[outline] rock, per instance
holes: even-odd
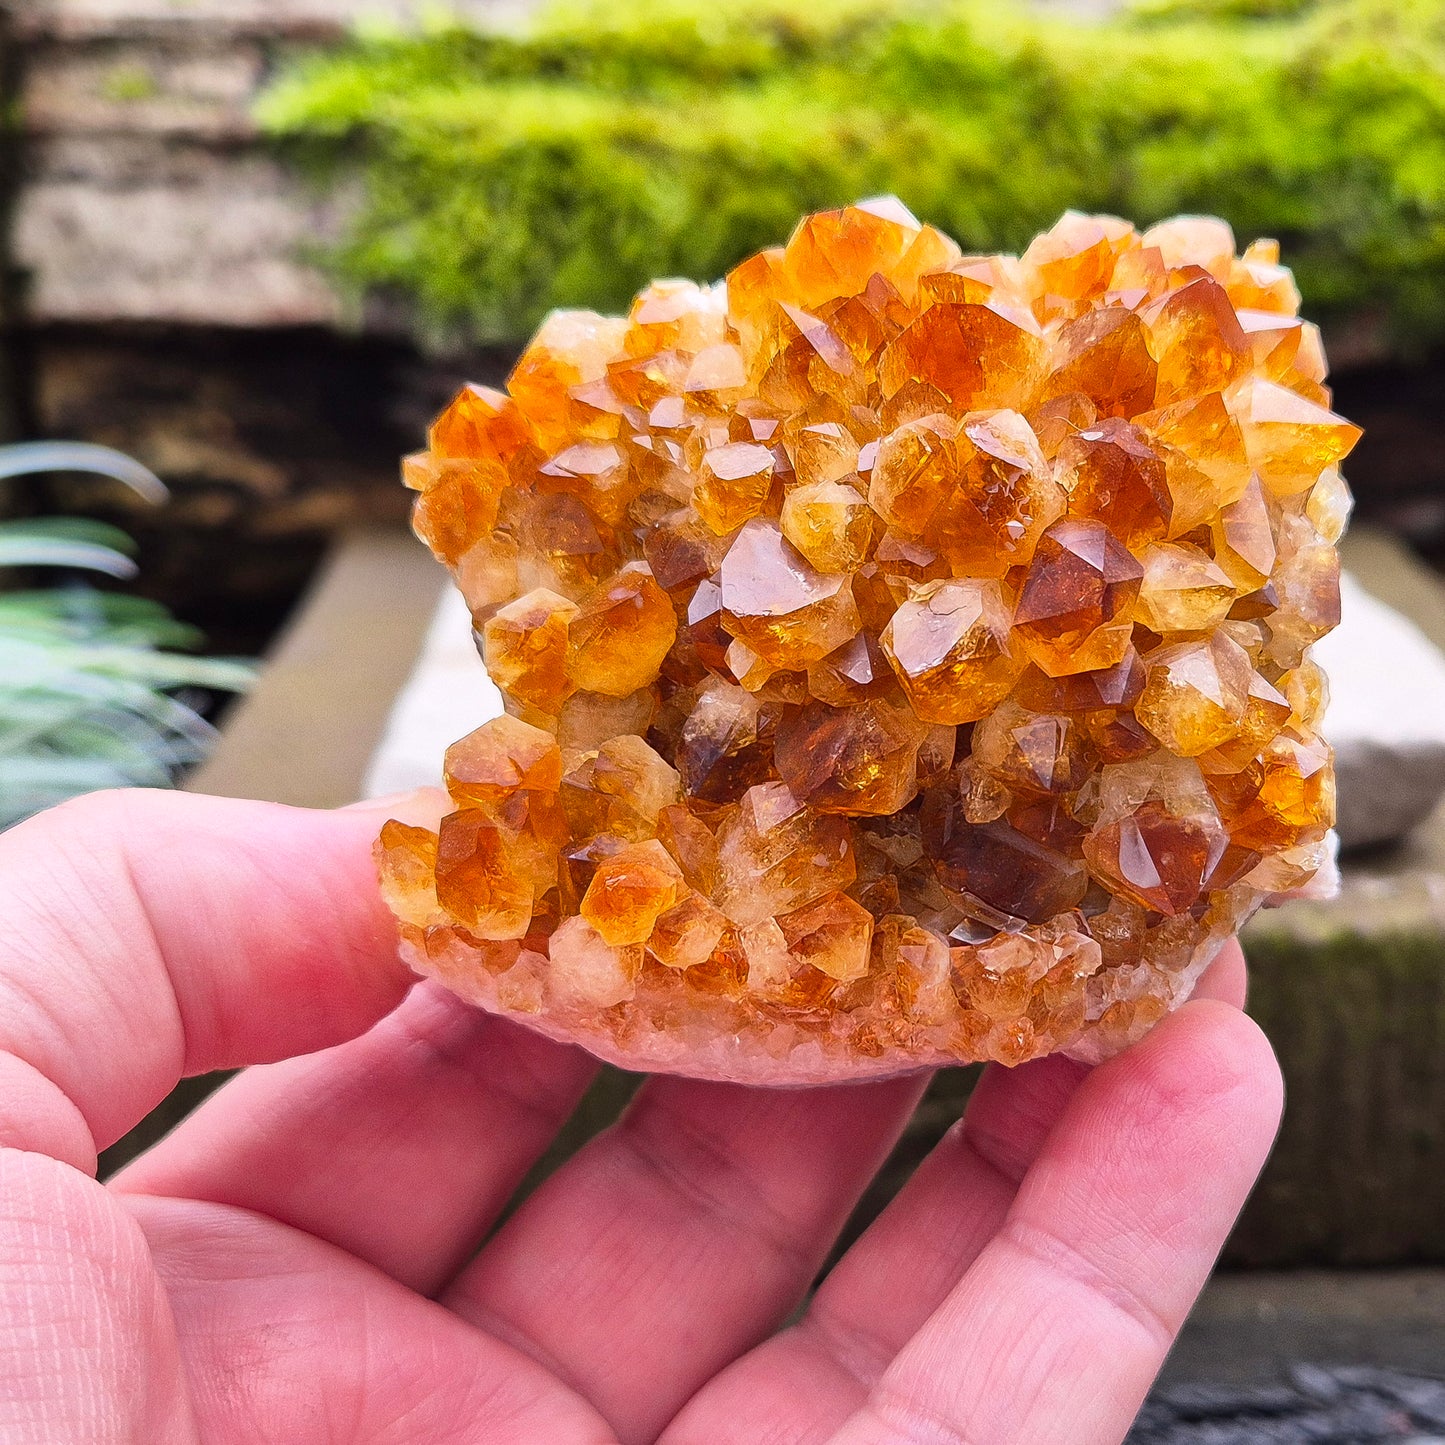
[[[179,5],[176,0],[27,0],[16,19],[21,35],[41,33],[80,41],[111,36],[118,32],[166,35],[200,29],[230,35],[284,35],[291,38],[337,38],[354,24],[359,15],[393,24],[413,23],[427,7],[412,0],[372,0],[361,6],[350,0],[187,0]],[[524,0],[454,0],[446,12],[471,21],[508,19],[531,8]]]
[[[1337,751],[1341,843],[1348,849],[1402,838],[1429,815],[1445,793],[1445,656],[1415,624],[1367,592],[1356,578],[1345,576],[1343,620],[1339,629],[1316,645],[1316,656],[1330,677],[1331,701],[1325,728]],[[448,598],[439,613],[413,676],[399,701],[367,784],[377,793],[441,781],[437,760],[447,744],[501,708],[470,643],[470,623],[464,607]]]
[[[475,730],[480,723],[501,713],[501,696],[480,661],[473,638],[470,616],[461,595],[449,586],[442,597],[411,676],[396,699],[379,746],[365,775],[364,796],[379,797],[417,787],[442,785],[442,754],[452,743]]]
[[[1432,1400],[1445,1386],[1388,1371],[1295,1364],[1287,1370],[1288,1385],[1243,1388],[1206,1384],[1185,1388],[1165,1386],[1155,1391],[1141,1411],[1128,1438],[1128,1445],[1289,1445],[1368,1445],[1372,1442],[1391,1442],[1395,1445],[1428,1445],[1439,1437],[1416,1433],[1422,1427],[1433,1428],[1436,1422],[1417,1402]]]
[[[344,193],[321,197],[270,152],[253,119],[252,103],[285,52],[298,44],[341,40],[357,20],[359,7],[339,0],[31,0],[16,7],[15,29],[26,54],[18,103],[24,162],[12,222],[15,261],[28,275],[24,309],[28,323],[93,323],[119,320],[264,328],[287,325],[335,326],[342,320],[343,304],[308,255],[341,234],[351,199]],[[466,0],[450,10],[474,24],[504,23],[526,13],[530,0]],[[416,25],[426,8],[415,0],[381,0],[361,8],[366,16],[398,26]]]
[[[1342,579],[1343,608],[1340,628],[1316,644],[1315,657],[1329,676],[1331,700],[1323,730],[1336,749],[1340,841],[1346,850],[1401,839],[1428,816],[1445,792],[1445,657],[1417,626],[1366,591],[1354,577]]]

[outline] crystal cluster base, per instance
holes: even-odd
[[[418,532],[457,578],[508,712],[450,748],[445,771],[454,809],[435,831],[389,822],[377,853],[411,965],[475,1002],[628,1067],[764,1083],[799,1084],[983,1059],[1013,1064],[1055,1051],[1095,1061],[1133,1042],[1190,993],[1206,963],[1267,896],[1305,885],[1326,858],[1333,815],[1332,756],[1317,732],[1327,689],[1308,649],[1339,620],[1337,543],[1350,505],[1338,468],[1360,431],[1330,411],[1322,348],[1272,242],[1236,250],[1223,222],[1185,217],[1140,233],[1118,219],[1069,214],[1019,256],[975,256],[888,199],[806,218],[786,246],[753,256],[717,286],[656,282],[623,318],[556,312],[521,357],[504,393],[467,386],[432,426],[429,450],[406,461]]]

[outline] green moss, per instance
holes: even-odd
[[[1283,1128],[1264,1177],[1235,1234],[1228,1257],[1236,1263],[1277,1266],[1308,1264],[1398,1264],[1445,1261],[1445,1192],[1439,1188],[1445,1149],[1445,936],[1424,916],[1418,929],[1340,929],[1331,933],[1293,932],[1286,912],[1277,919],[1257,920],[1244,937],[1251,968],[1250,1008],[1279,1054],[1286,1081],[1287,1103]]]
[[[1337,0],[1316,4],[1198,0],[1098,23],[1033,18],[983,5],[761,0],[726,7],[694,0],[635,1],[600,8],[552,8],[523,36],[480,35],[451,25],[412,37],[373,35],[292,65],[263,98],[260,117],[300,164],[361,176],[365,204],[330,264],[356,294],[379,287],[413,297],[431,329],[478,339],[517,340],[553,305],[620,307],[654,274],[715,278],[752,249],[784,239],[800,213],[887,189],[971,248],[1016,248],[1068,206],[1115,211],[1143,223],[1186,210],[1222,213],[1242,237],[1269,234],[1282,240],[1314,314],[1374,314],[1402,350],[1445,339],[1445,12],[1430,0]]]
[[[154,99],[159,93],[159,86],[153,74],[141,65],[125,65],[110,72],[102,83],[102,92],[105,98],[116,103],[138,102]]]

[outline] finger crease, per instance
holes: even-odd
[[[1027,1170],[1027,1166],[1012,1158],[1008,1150],[986,1133],[979,1133],[967,1127],[966,1121],[960,1121],[960,1147],[963,1153],[974,1161],[988,1174],[993,1176],[1011,1194],[1016,1193]]]
[[[407,1045],[444,1070],[470,1079],[496,1097],[505,1107],[545,1128],[554,1128],[575,1102],[576,1089],[558,1087],[514,1048],[498,1042],[492,1020],[474,1010],[476,1018],[459,1023],[451,1017],[440,1030],[401,1016],[395,1022]]]
[[[967,1427],[923,1406],[900,1389],[885,1375],[871,1394],[866,1409],[890,1432],[887,1438],[873,1441],[873,1445],[980,1445],[979,1439]]]
[[[183,1074],[189,1063],[189,1029],[181,998],[170,969],[167,953],[146,902],[146,894],[140,884],[123,834],[121,846],[116,850],[127,888],[134,902],[139,922],[173,1009],[178,1031],[181,1056],[178,1073]]]
[[[713,1135],[694,1126],[681,1114],[653,1106],[647,1118],[644,1111],[625,1116],[619,1127],[619,1139],[631,1158],[680,1199],[703,1212],[716,1224],[770,1250],[790,1273],[810,1274],[815,1264],[815,1253],[800,1237],[796,1222],[779,1209],[763,1192],[759,1178]],[[703,1183],[704,1179],[729,1181],[723,1184]],[[666,1129],[659,1128],[659,1120],[666,1120]]]
[[[827,1358],[866,1392],[876,1383],[896,1354],[897,1346],[880,1332],[868,1328],[860,1322],[849,1321],[811,1309],[799,1326],[800,1331],[808,1335]]]
[[[1114,1313],[1142,1330],[1151,1346],[1163,1354],[1172,1345],[1177,1329],[1142,1291],[1111,1275],[1059,1234],[1038,1224],[1016,1219],[1008,1222],[999,1236],[1000,1242],[1043,1267],[1046,1271],[1078,1286],[1103,1303]]]
[[[488,1307],[474,1295],[465,1294],[458,1300],[449,1300],[444,1297],[440,1302],[474,1328],[531,1359],[578,1397],[591,1402],[591,1395],[584,1384],[560,1357],[544,1346],[539,1340],[511,1318]]]

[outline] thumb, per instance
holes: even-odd
[[[371,847],[383,820],[403,810],[395,800],[332,813],[262,803],[138,790],[95,794],[52,810],[0,836],[0,1077],[27,1085],[0,1090],[0,1141],[46,1152],[49,1130],[74,1140],[77,1110],[97,1149],[106,1147],[142,1117],[185,1075],[312,1052],[360,1034],[397,1004],[412,980],[397,956],[395,927],[377,891]]]

